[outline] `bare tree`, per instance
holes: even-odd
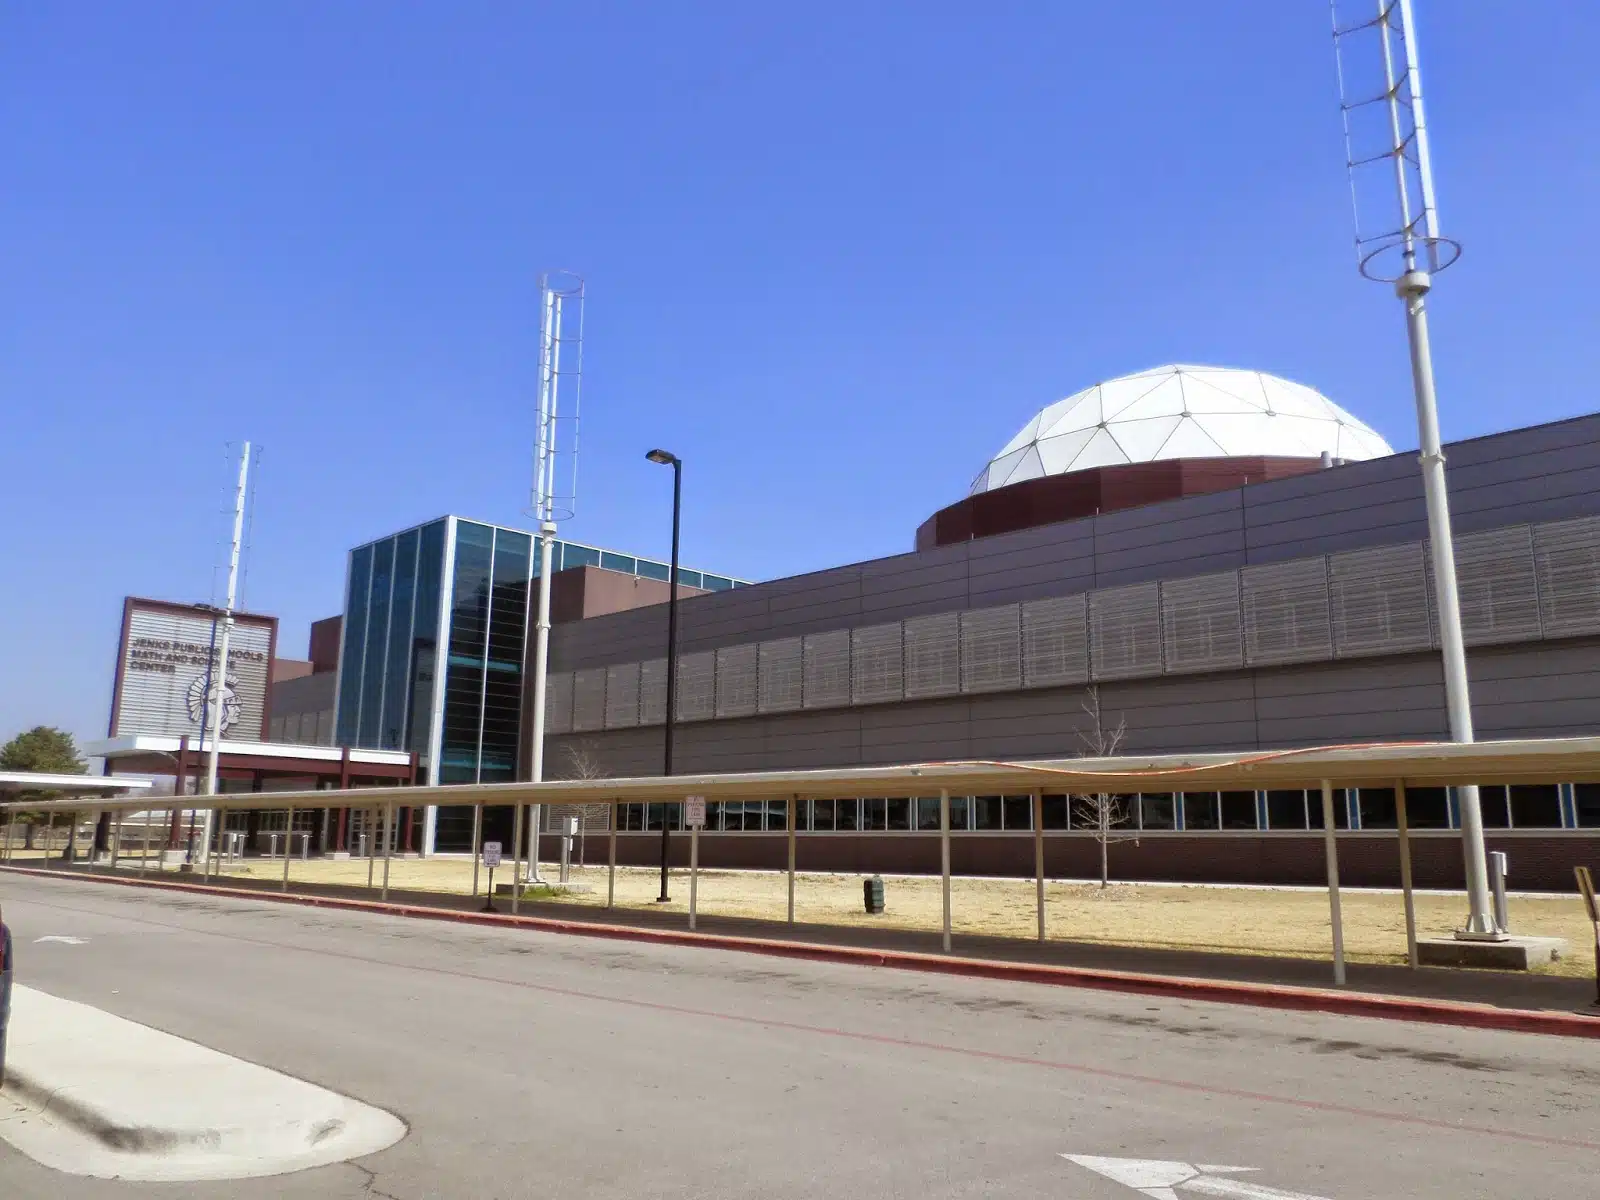
[[[609,777],[610,772],[605,766],[593,742],[586,740],[565,745],[566,770],[562,773],[568,779],[599,779]],[[574,816],[578,818],[579,840],[579,868],[585,866],[586,832],[592,820],[599,829],[602,821],[612,820],[612,807],[607,804],[555,805],[559,812],[553,812],[552,816]]]
[[[1110,844],[1138,839],[1135,835],[1119,835],[1115,832],[1134,821],[1133,802],[1128,796],[1101,792],[1071,796],[1071,822],[1074,827],[1089,829],[1099,847],[1100,865],[1100,888],[1106,889],[1109,877],[1108,850]],[[1114,757],[1126,739],[1126,721],[1120,714],[1116,727],[1108,729],[1103,715],[1097,686],[1090,686],[1082,705],[1088,720],[1087,727],[1078,734],[1085,757]]]

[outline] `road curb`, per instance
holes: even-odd
[[[271,893],[173,881],[86,875],[65,876],[48,869],[2,866],[0,870],[27,876],[258,900],[504,928],[523,928],[570,935],[727,950],[787,958],[1099,990],[1299,1011],[1313,1011],[1466,1027],[1600,1039],[1600,1017],[1558,1012],[1500,1008],[1489,1005],[1330,990],[1005,961],[737,936],[600,924],[556,918],[479,912],[290,892]]]

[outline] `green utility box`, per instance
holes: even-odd
[[[875,876],[863,881],[865,911],[869,914],[882,914],[885,909],[885,886],[883,880]]]

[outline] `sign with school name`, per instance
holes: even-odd
[[[223,675],[216,640],[220,635],[220,620],[207,611],[187,606],[131,598],[126,602],[110,731],[112,737],[142,734],[189,737],[197,747],[204,727],[211,725],[210,705],[217,692],[214,674],[222,674],[220,694],[222,739],[257,741],[265,739],[272,659],[275,647],[276,619],[237,613],[230,639],[227,668]]]

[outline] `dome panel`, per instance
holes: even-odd
[[[1020,430],[979,474],[971,489],[976,493],[1032,478],[1125,463],[1200,457],[1278,456],[1315,458],[1325,451],[1338,459],[1359,460],[1386,456],[1394,452],[1374,430],[1312,388],[1260,372],[1207,366],[1172,365],[1099,383],[1047,406]]]

